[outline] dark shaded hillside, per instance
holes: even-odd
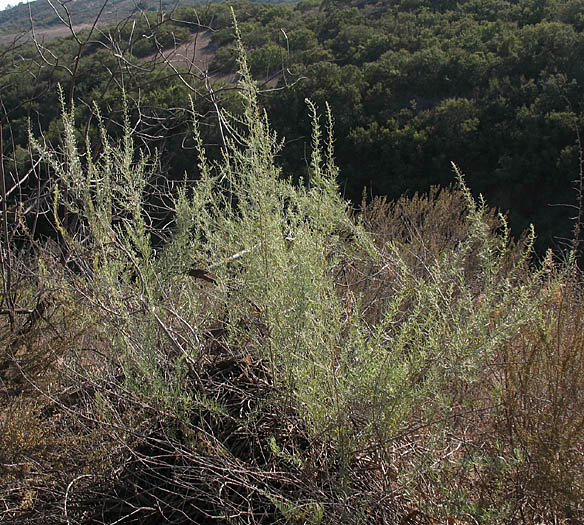
[[[390,1],[373,4],[304,0],[293,6],[241,2],[177,8],[171,16],[142,11],[133,23],[105,26],[82,49],[73,92],[83,119],[89,119],[92,99],[119,116],[119,87],[122,83],[135,96],[134,116],[141,115],[145,136],[156,136],[156,146],[172,153],[163,167],[169,178],[197,177],[187,147],[190,131],[183,118],[187,93],[203,93],[206,79],[232,79],[236,68],[230,10],[232,4],[238,16],[252,71],[262,91],[261,98],[279,132],[286,137],[287,145],[279,158],[288,173],[297,178],[307,176],[306,150],[310,133],[304,120],[306,98],[312,98],[322,109],[328,100],[335,116],[337,159],[341,167],[341,188],[346,196],[359,203],[365,186],[368,195],[388,195],[392,198],[452,182],[450,160],[459,163],[469,174],[472,190],[484,193],[491,204],[510,214],[511,227],[517,235],[535,222],[540,252],[570,238],[573,225],[571,207],[577,203],[574,182],[580,172],[577,137],[583,126],[584,90],[584,4],[583,0],[458,2]],[[58,61],[43,62],[34,46],[19,48],[14,60],[4,61],[0,88],[15,144],[26,150],[26,118],[47,131],[47,139],[53,139],[56,128],[56,83],[70,91],[78,47],[71,37],[47,45]],[[199,96],[207,122],[202,132],[211,144],[218,145],[221,139],[214,114],[220,105],[237,112],[232,84],[222,86],[215,101]],[[189,60],[202,29],[209,44],[198,53],[205,61]]]
[[[296,10],[304,22],[301,30],[293,27],[289,35],[291,71],[307,80],[271,97],[267,104],[276,125],[290,141],[305,133],[297,119],[305,97],[313,98],[321,107],[328,99],[336,117],[338,161],[343,168],[343,186],[346,195],[358,201],[365,185],[370,193],[394,196],[426,189],[431,184],[446,184],[451,181],[450,160],[460,163],[470,175],[473,189],[486,195],[489,202],[508,212],[516,234],[535,222],[541,249],[571,235],[570,211],[562,204],[576,204],[573,182],[579,172],[577,136],[583,125],[584,45],[583,2],[574,1],[542,2],[539,10],[529,2],[387,2],[372,9],[355,2],[323,3],[316,18],[300,4]],[[270,42],[253,44],[259,73],[266,70],[268,50],[284,44],[275,24],[266,33]],[[303,169],[303,143],[291,144],[296,169]],[[272,69],[278,58],[272,58]]]

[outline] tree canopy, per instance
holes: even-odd
[[[584,68],[584,30],[582,0],[458,1],[395,0],[378,2],[305,0],[288,6],[243,1],[177,8],[169,13],[144,11],[135,19],[99,28],[81,48],[78,40],[88,36],[87,32],[39,46],[32,43],[4,48],[0,84],[6,137],[10,135],[17,151],[27,150],[27,126],[45,133],[47,140],[54,140],[51,130],[57,130],[56,83],[69,90],[75,77],[73,93],[80,119],[90,119],[92,101],[118,115],[121,88],[134,100],[134,116],[147,136],[156,138],[149,144],[167,152],[164,168],[171,177],[197,176],[184,146],[190,133],[183,111],[184,97],[210,82],[219,87],[215,102],[199,96],[201,113],[209,117],[202,131],[205,142],[219,144],[219,132],[212,114],[216,103],[237,110],[232,82],[236,69],[230,7],[236,9],[252,72],[261,89],[261,101],[287,145],[279,159],[297,178],[305,174],[308,131],[299,114],[308,96],[321,108],[328,101],[335,117],[337,155],[344,194],[359,203],[363,193],[396,197],[452,182],[451,160],[470,174],[470,185],[509,215],[514,232],[520,233],[532,222],[537,225],[539,249],[570,236],[572,211],[564,205],[575,205],[574,181],[580,171],[578,138],[582,124]],[[208,39],[204,52],[208,54],[207,70],[195,72],[187,63],[173,64],[163,53],[186,49],[193,41]]]

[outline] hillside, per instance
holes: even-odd
[[[28,34],[33,25],[38,38],[46,41],[68,35],[68,28],[64,25],[63,20],[70,21],[76,30],[91,27],[97,18],[100,26],[118,23],[143,11],[156,11],[161,9],[170,12],[178,6],[194,5],[201,2],[197,0],[143,0],[139,2],[132,0],[108,0],[106,4],[105,0],[78,0],[64,3],[52,2],[56,10],[45,0],[36,0],[26,4],[21,4],[0,12],[0,43],[7,43],[13,40],[24,32]]]
[[[172,13],[142,11],[126,21],[42,42],[21,41],[0,48],[0,522],[28,525],[97,523],[290,525],[515,525],[584,523],[584,195],[573,187],[575,179],[584,189],[584,0],[386,0],[373,5],[355,1],[304,0],[291,6],[240,1],[178,8]]]
[[[141,12],[132,23],[105,25],[84,47],[76,73],[84,76],[75,86],[76,97],[85,104],[106,99],[114,112],[116,95],[111,89],[123,74],[132,80],[127,84],[149,102],[151,130],[160,130],[158,146],[173,152],[164,167],[171,178],[180,177],[186,168],[195,178],[187,150],[182,149],[189,131],[178,114],[188,93],[204,93],[205,75],[215,80],[233,78],[236,70],[229,5],[235,6],[253,73],[265,92],[260,99],[288,144],[281,157],[286,168],[298,178],[306,173],[307,127],[299,118],[306,98],[313,98],[322,108],[327,100],[335,110],[338,152],[344,194],[358,204],[366,186],[368,195],[384,195],[394,198],[452,182],[450,160],[458,161],[470,175],[473,189],[484,194],[492,204],[508,215],[513,232],[518,236],[533,222],[538,230],[537,249],[542,255],[549,246],[567,246],[574,226],[572,208],[576,203],[575,181],[580,171],[578,136],[583,122],[584,46],[583,0],[546,1],[541,9],[529,1],[434,3],[382,2],[374,6],[357,2],[330,3],[305,0],[293,5],[273,5],[240,1],[229,4],[207,4],[198,8],[178,7],[171,15],[157,16],[155,12]],[[69,84],[78,49],[70,37],[47,46],[58,62],[38,62],[38,50],[33,46],[20,48],[17,60],[3,64],[3,97],[12,122],[15,143],[26,149],[26,120],[30,109],[44,128],[56,127],[55,82]],[[212,116],[214,102],[200,98],[209,119],[203,130],[210,142],[217,144],[219,131]],[[236,104],[228,86],[223,86],[220,99],[227,109]],[[172,115],[175,121],[163,124],[160,115]],[[31,84],[25,75],[34,75],[40,82]],[[69,32],[61,24],[50,31]],[[118,63],[121,49],[127,68]],[[171,68],[175,63],[188,77]],[[39,100],[39,90],[48,90]]]
[[[58,16],[66,17],[68,13],[74,25],[91,24],[104,8],[100,18],[100,23],[107,24],[118,22],[143,10],[148,11],[159,10],[162,5],[162,10],[169,11],[178,6],[196,4],[196,0],[144,0],[137,2],[133,0],[77,0],[66,2],[55,1],[50,3],[45,0],[37,0],[21,4],[0,12],[0,32],[16,32],[28,29],[31,19],[37,28],[50,28],[62,23]]]
[[[61,18],[71,20],[73,25],[80,28],[92,25],[99,15],[99,25],[116,24],[143,11],[147,12],[162,11],[170,13],[178,8],[195,5],[201,5],[206,3],[200,0],[75,0],[64,2],[57,1],[50,3],[45,0],[35,0],[28,3],[23,3],[0,12],[0,43],[5,42],[15,35],[30,29],[32,23],[45,38],[57,38],[64,35]],[[267,3],[284,3],[292,0],[278,0]]]
[[[167,523],[369,525],[389,524],[436,525],[581,523],[584,518],[584,360],[582,275],[573,261],[558,262],[551,251],[540,264],[533,259],[533,232],[518,244],[509,238],[505,220],[472,196],[456,166],[457,187],[391,202],[378,198],[356,215],[339,195],[331,113],[321,114],[308,102],[306,119],[312,126],[309,185],[282,176],[279,166],[279,143],[262,109],[244,55],[240,55],[239,99],[243,113],[220,112],[223,124],[239,139],[226,141],[221,160],[211,163],[198,130],[205,122],[191,121],[199,179],[167,182],[126,117],[121,141],[100,125],[103,148],[92,157],[80,144],[83,131],[68,108],[61,117],[60,145],[54,149],[42,138],[31,139],[31,152],[53,173],[49,202],[53,238],[30,242],[40,207],[23,207],[14,215],[4,212],[0,300],[0,521],[11,523]]]

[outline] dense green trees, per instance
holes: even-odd
[[[445,184],[451,179],[449,160],[455,160],[472,172],[472,186],[488,195],[495,204],[510,212],[511,223],[519,231],[533,221],[539,224],[540,248],[552,242],[555,236],[566,236],[570,226],[567,208],[550,208],[547,204],[573,204],[572,180],[578,175],[578,152],[574,145],[581,120],[584,38],[580,28],[568,14],[569,2],[502,2],[413,3],[362,8],[323,4],[323,11],[317,22],[306,22],[324,50],[332,55],[329,69],[337,69],[336,77],[322,72],[322,67],[305,63],[298,73],[308,77],[289,93],[281,93],[267,101],[273,116],[290,140],[302,135],[293,125],[294,97],[301,101],[306,95],[329,100],[337,116],[339,159],[345,177],[344,188],[356,200],[366,184],[374,192],[392,196],[425,188],[432,183]]]
[[[533,221],[538,225],[540,249],[551,244],[557,236],[568,237],[571,226],[569,209],[548,204],[575,204],[572,182],[578,174],[577,130],[582,126],[584,67],[584,38],[580,0],[542,1],[473,0],[456,2],[388,1],[372,4],[357,2],[303,2],[289,6],[235,1],[252,72],[260,83],[269,81],[269,88],[282,87],[261,97],[276,128],[290,143],[279,159],[299,177],[305,170],[306,125],[299,116],[307,96],[321,106],[328,100],[335,116],[338,155],[345,194],[358,202],[365,185],[370,193],[394,196],[452,182],[450,160],[456,161],[472,175],[471,186],[510,214],[510,222],[517,233]],[[85,46],[74,89],[81,119],[89,115],[90,100],[107,100],[113,116],[119,111],[119,90],[122,84],[137,105],[149,101],[143,112],[136,107],[135,118],[148,123],[146,134],[159,137],[159,147],[169,143],[168,133],[154,133],[153,120],[174,113],[167,108],[178,107],[181,94],[189,90],[179,76],[165,65],[160,53],[210,29],[211,75],[224,78],[236,69],[229,4],[214,4],[199,8],[183,7],[164,17],[161,13],[144,13],[135,21],[104,30]],[[55,90],[58,81],[67,91],[78,46],[72,38],[47,43],[43,60],[32,44],[3,55],[0,88],[7,123],[9,118],[15,143],[26,148],[28,116],[35,130],[48,130],[57,116]],[[185,168],[195,175],[180,147],[172,147],[173,159],[167,166],[171,178],[181,175]],[[175,146],[188,141],[188,129],[180,118],[170,126]],[[218,144],[217,119],[211,116],[202,130],[206,141]],[[207,101],[208,110],[218,102],[234,108],[233,90],[226,85],[215,102]],[[190,77],[191,90],[198,90],[204,80]]]

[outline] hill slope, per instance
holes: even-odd
[[[197,3],[196,0],[143,0],[139,1],[129,0],[73,0],[65,4],[66,9],[57,2],[53,2],[55,10],[47,0],[36,0],[27,4],[23,3],[4,11],[0,12],[0,33],[10,33],[28,30],[30,28],[31,18],[36,27],[49,28],[63,24],[59,16],[65,17],[69,14],[73,23],[79,25],[93,22],[103,9],[100,19],[100,23],[114,23],[129,16],[141,10],[148,10],[152,11],[157,9],[170,10],[179,5],[191,5]]]

